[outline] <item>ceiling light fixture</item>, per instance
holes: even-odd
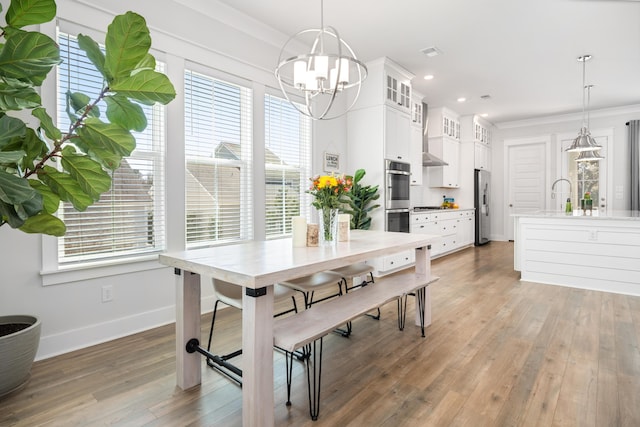
[[[575,160],[578,162],[585,161],[598,161],[603,159],[604,157],[600,155],[597,150],[589,150],[587,151],[581,151],[578,155]],[[586,85],[587,95],[587,105],[591,104],[590,103],[590,92],[593,85]],[[587,110],[587,129],[589,128],[590,122],[589,110]]]
[[[571,145],[566,151],[569,152],[594,152],[603,148],[595,142],[590,133],[587,117],[588,113],[588,106],[585,106],[585,93],[590,91],[591,86],[586,86],[586,62],[593,57],[590,55],[584,55],[577,58],[577,60],[583,64],[583,80],[582,84],[583,96],[583,123],[579,133]],[[578,157],[577,161],[583,161],[588,159]],[[590,153],[589,157],[593,157],[592,153]],[[599,159],[603,158],[598,155]]]
[[[456,100],[461,103],[462,103],[466,101],[466,98],[465,97],[461,97]]]
[[[430,74],[426,75],[424,77],[425,80],[430,80],[434,79],[434,75]]]
[[[359,95],[361,86],[367,75],[367,67],[356,56],[352,49],[339,35],[338,31],[333,27],[324,25],[323,0],[321,0],[321,16],[319,29],[314,28],[300,31],[289,38],[281,50],[275,74],[285,98],[301,113],[315,120],[334,119],[346,113],[355,103]],[[304,53],[290,57],[285,57],[287,51],[302,43],[310,45],[309,53]],[[301,108],[295,101],[295,97],[303,97],[305,105]],[[348,98],[341,102],[335,102],[337,98]],[[352,97],[348,93],[355,92]]]

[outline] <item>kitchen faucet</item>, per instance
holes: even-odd
[[[555,199],[555,187],[558,182],[565,181],[569,184],[569,197],[571,200],[572,192],[572,188],[571,183],[568,179],[562,178],[561,178],[554,181],[551,188],[552,192],[551,197],[553,199]]]

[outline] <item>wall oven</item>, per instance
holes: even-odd
[[[399,232],[409,232],[409,226],[410,218],[409,214],[410,198],[410,164],[391,160],[385,160],[385,177],[386,181],[385,202],[385,227],[386,231]]]
[[[391,160],[385,160],[386,189],[385,194],[385,209],[409,209],[410,203],[410,164]]]

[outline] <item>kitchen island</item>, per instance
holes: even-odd
[[[593,212],[593,215],[583,215],[583,211],[574,211],[571,215],[562,212],[537,211],[529,213],[521,213],[514,215],[514,269],[521,272],[521,280],[640,296],[640,211],[617,211],[605,213]]]

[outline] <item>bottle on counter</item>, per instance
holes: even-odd
[[[565,209],[565,213],[570,214],[572,213],[572,207],[570,198],[567,198]]]

